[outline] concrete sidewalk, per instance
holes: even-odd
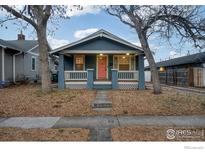
[[[151,125],[158,126],[177,126],[192,127],[196,127],[205,128],[205,116],[80,116],[78,117],[18,117],[4,118],[0,118],[0,128],[10,127],[27,128],[85,128],[90,129],[90,141],[112,141],[111,132],[110,134],[110,129],[114,127],[127,126]]]
[[[96,127],[97,128],[104,127],[109,128],[121,126],[138,125],[147,125],[168,126],[177,126],[204,127],[205,129],[205,115],[203,116],[90,116],[68,117],[18,117],[4,118],[0,118],[0,127],[9,127],[30,128],[66,128],[70,127],[85,128],[92,128]]]

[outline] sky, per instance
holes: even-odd
[[[59,19],[57,25],[53,26],[51,23],[49,26],[50,29],[53,29],[57,27],[53,34],[48,36],[48,41],[52,48],[56,48],[61,46],[72,42],[82,38],[98,30],[103,29],[136,45],[140,46],[139,40],[137,35],[135,31],[127,25],[123,24],[119,19],[108,14],[104,11],[96,7],[90,6],[84,6],[82,11],[74,11],[69,13],[70,19]],[[177,37],[172,39],[172,46],[162,39],[157,36],[152,36],[149,38],[149,42],[151,50],[155,52],[154,57],[156,62],[186,55],[189,53],[191,54],[199,52],[197,49],[192,48],[192,43],[191,45],[188,41],[183,47],[179,46]],[[2,27],[0,27],[0,39],[9,40],[13,40],[17,39],[17,35],[22,29],[20,28],[21,26],[13,24],[13,22],[8,22]],[[26,39],[37,39],[34,30],[30,27],[26,28],[28,29],[23,30],[23,34],[26,35]],[[6,14],[0,10],[0,18]],[[144,64],[147,65],[147,62]]]

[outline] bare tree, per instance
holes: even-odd
[[[128,25],[135,30],[137,34],[141,44],[141,46],[145,53],[145,55],[149,63],[150,68],[152,76],[153,83],[154,93],[157,94],[161,93],[161,89],[159,79],[159,77],[155,61],[149,45],[148,40],[149,36],[155,33],[159,33],[163,37],[169,39],[174,36],[180,36],[181,41],[182,39],[190,40],[194,42],[195,47],[199,47],[204,43],[205,37],[205,24],[204,7],[200,6],[141,6],[135,6],[133,5],[129,6],[125,6],[121,5],[119,6],[111,6],[105,9],[111,15],[118,17],[123,23]]]
[[[15,6],[1,5],[0,8],[7,11],[10,15],[6,16],[5,20],[0,20],[0,24],[2,24],[5,22],[18,19],[25,21],[28,24],[32,26],[35,30],[37,34],[38,41],[39,47],[40,61],[41,71],[41,75],[42,91],[45,92],[49,92],[52,90],[51,86],[51,82],[49,69],[48,62],[49,47],[47,39],[47,25],[49,20],[53,20],[56,18],[67,18],[66,16],[66,12],[68,8],[65,6],[61,6],[41,5],[26,5],[19,9]]]

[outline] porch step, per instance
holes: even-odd
[[[110,84],[94,84],[93,87],[94,89],[99,90],[103,90],[112,89],[112,85]]]
[[[94,103],[93,105],[92,103],[92,108],[112,108],[112,104],[110,103]]]

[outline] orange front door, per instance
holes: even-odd
[[[98,59],[98,79],[101,80],[105,80],[107,75],[107,66],[106,65],[107,61],[107,57],[105,56],[99,56]]]

